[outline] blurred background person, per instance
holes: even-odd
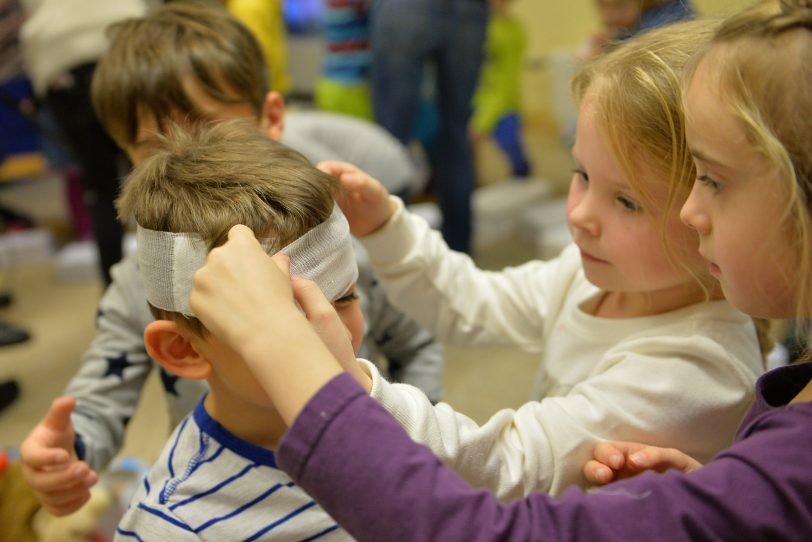
[[[117,218],[113,203],[117,195],[120,178],[127,169],[126,159],[98,121],[90,100],[90,83],[96,63],[107,47],[106,29],[109,24],[125,18],[143,15],[154,0],[24,0],[22,4],[27,17],[20,31],[20,42],[25,68],[37,97],[51,113],[81,171],[85,202],[92,218],[94,238],[98,249],[100,273],[106,285],[110,283],[110,267],[121,259],[123,229]]]
[[[435,189],[442,215],[441,233],[453,250],[471,252],[472,222],[471,199],[475,183],[472,149],[468,128],[472,108],[471,103],[478,81],[488,18],[488,4],[483,0],[373,0],[370,9],[370,35],[372,47],[372,69],[371,73],[373,108],[375,120],[406,145],[410,142],[417,128],[416,120],[421,100],[421,85],[426,64],[431,63],[435,69],[439,128],[435,174]]]
[[[485,52],[485,59],[479,84],[473,99],[474,109],[471,125],[471,131],[475,140],[490,138],[495,142],[509,160],[512,177],[517,178],[526,178],[531,170],[524,148],[522,137],[520,82],[526,41],[523,23],[510,12],[511,0],[489,0],[491,12],[488,25]]]

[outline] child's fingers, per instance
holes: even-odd
[[[686,473],[695,470],[702,465],[691,457],[684,453],[673,448],[646,447],[631,454],[628,459],[630,465],[640,470],[655,470],[660,472],[671,469],[675,469]]]
[[[85,487],[69,494],[65,495],[66,499],[56,502],[52,502],[48,499],[42,499],[42,504],[44,509],[51,514],[55,516],[64,516],[72,513],[78,510],[91,499],[91,493],[89,488]]]
[[[339,179],[345,192],[360,194],[363,198],[372,195],[379,195],[387,192],[381,183],[359,168],[349,163],[332,161],[318,163],[317,167],[321,170]]]
[[[339,178],[346,173],[351,173],[357,171],[356,167],[348,163],[339,161],[325,161],[318,163],[316,167],[322,171],[332,176]]]
[[[282,253],[278,253],[270,257],[275,264],[286,276],[290,277],[290,257]]]
[[[242,224],[238,224],[231,227],[228,233],[228,238],[229,242],[240,243],[255,244],[259,245],[259,244],[253,231],[248,227]]]
[[[594,460],[607,466],[612,469],[617,470],[623,467],[625,463],[625,456],[623,451],[618,446],[619,443],[609,442],[597,443],[593,449],[593,456]]]
[[[614,478],[614,471],[603,463],[595,460],[590,460],[585,465],[583,469],[583,474],[590,483],[596,485],[603,485],[611,482]]]
[[[296,276],[292,283],[294,298],[302,308],[309,320],[331,318],[337,315],[332,305],[328,300],[315,282]]]
[[[26,467],[33,469],[54,468],[67,465],[71,457],[69,452],[62,448],[49,447],[38,441],[33,437],[28,437],[22,444],[20,450],[20,455],[21,463]]]
[[[69,485],[64,486],[49,491],[41,492],[40,497],[43,504],[47,503],[50,507],[59,508],[71,503],[89,493],[91,486],[87,485],[85,479],[80,479]]]
[[[388,192],[384,186],[376,179],[360,171],[342,173],[340,181],[345,192],[352,194],[356,198],[364,200],[373,199],[381,199],[388,196]]]
[[[34,490],[44,493],[60,492],[82,483],[88,476],[91,470],[87,464],[82,462],[75,462],[75,463],[55,469],[40,469],[35,471],[31,470],[24,473],[26,479]]]
[[[350,333],[339,317],[333,306],[323,294],[316,283],[304,279],[298,278],[292,282],[294,297],[301,307],[312,327],[344,369],[357,367],[352,345]]]

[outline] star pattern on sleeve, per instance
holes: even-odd
[[[173,395],[177,397],[179,396],[178,392],[176,388],[176,384],[179,379],[179,377],[168,372],[164,368],[160,368],[160,376],[162,384],[166,392]]]
[[[107,369],[103,376],[104,377],[112,375],[118,376],[119,378],[123,380],[123,374],[125,369],[131,365],[125,353],[121,353],[119,356],[113,357],[106,357],[105,359],[108,365]]]

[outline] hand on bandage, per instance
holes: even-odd
[[[358,237],[363,237],[374,232],[383,226],[393,215],[395,208],[390,201],[389,194],[387,190],[381,183],[353,165],[342,162],[329,161],[320,163],[316,166],[323,171],[339,179],[343,188],[343,192],[338,202],[349,224],[351,233]]]

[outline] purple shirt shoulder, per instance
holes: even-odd
[[[787,404],[812,377],[812,363],[772,370],[758,381],[756,398],[740,429],[735,444],[718,455],[711,463],[689,475],[673,472],[662,474],[649,473],[586,493],[573,487],[556,500],[540,492],[508,504],[500,503],[489,491],[472,488],[424,447],[413,442],[392,417],[360,388],[348,375],[340,375],[324,386],[311,400],[285,436],[276,458],[281,467],[358,540],[464,540],[469,541],[502,540],[812,540],[812,403]]]

